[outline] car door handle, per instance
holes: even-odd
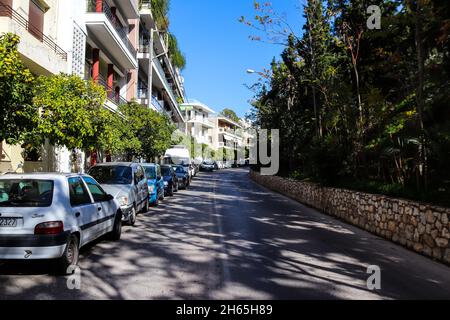
[[[80,214],[82,213],[78,212],[76,214],[75,212],[75,217],[78,218],[82,215]]]
[[[102,207],[98,207],[98,210],[99,212],[102,211]]]

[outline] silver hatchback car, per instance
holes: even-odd
[[[137,163],[106,163],[104,164],[99,164],[91,168],[88,173],[98,181],[106,192],[114,196],[119,202],[123,215],[123,220],[131,225],[135,225],[138,212],[149,212],[149,192],[147,179],[143,167]]]
[[[57,259],[60,271],[66,273],[68,267],[78,263],[79,248],[93,241],[106,234],[110,235],[112,240],[121,239],[122,213],[116,200],[101,188],[101,187],[91,176],[74,174],[13,174],[0,176],[0,260],[30,260]]]

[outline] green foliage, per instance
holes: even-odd
[[[157,26],[160,31],[164,32],[168,30],[170,22],[168,17],[170,5],[170,1],[168,0],[151,0],[151,5],[154,18]]]
[[[236,113],[231,109],[226,108],[219,114],[222,116],[237,123],[241,122],[240,121],[240,119]]]
[[[4,140],[10,143],[15,143],[23,141],[25,134],[33,129],[38,113],[37,109],[32,104],[34,78],[30,71],[23,64],[18,51],[18,47],[20,40],[18,36],[11,33],[0,35],[0,132],[0,143]]]
[[[89,82],[83,80],[77,76],[61,74],[55,76],[47,77],[43,76],[39,77],[35,89],[35,96],[33,101],[36,106],[40,108],[41,114],[37,122],[36,134],[34,135],[35,143],[43,144],[43,139],[47,138],[51,144],[59,146],[65,146],[70,150],[78,148],[88,150],[92,150],[96,148],[108,139],[105,132],[105,119],[108,119],[108,114],[104,107],[106,96],[104,89],[91,81]]]
[[[285,48],[279,60],[272,63],[270,80],[259,84],[252,114],[253,121],[263,128],[279,128],[281,136],[282,175],[315,181],[328,185],[340,185],[344,181],[361,181],[368,189],[392,195],[401,195],[440,202],[450,194],[450,171],[447,166],[450,155],[450,115],[448,105],[450,90],[449,24],[450,4],[444,1],[426,2],[426,7],[420,2],[394,0],[388,1],[375,0],[369,3],[380,7],[383,13],[382,30],[368,30],[366,10],[368,2],[360,0],[329,0],[325,9],[323,1],[309,0],[303,9],[306,22],[303,34],[295,34],[286,26],[287,34],[280,33],[280,18],[267,5],[255,2],[257,16],[254,24],[241,19],[244,23],[266,33],[270,41],[275,34],[284,36]],[[422,52],[424,60],[422,69],[418,53]],[[377,185],[371,189],[368,185]]]
[[[180,50],[178,44],[178,42],[174,34],[169,34],[168,37],[168,45],[169,55],[175,67],[177,67],[180,69],[184,69],[186,65],[186,59],[184,55]]]
[[[153,110],[147,108],[135,102],[126,105],[122,105],[119,110],[124,117],[124,121],[130,125],[128,129],[132,137],[131,141],[134,142],[126,148],[126,152],[129,156],[144,157],[148,162],[152,161],[157,157],[161,157],[164,153],[172,144],[171,138],[176,128],[170,121],[168,117]]]

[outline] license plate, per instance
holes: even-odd
[[[0,218],[0,228],[3,227],[17,227],[17,218]]]

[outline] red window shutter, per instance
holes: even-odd
[[[11,15],[10,8],[12,8],[12,0],[0,0],[0,16],[6,16],[10,17]],[[8,6],[9,8],[4,7],[4,6]]]
[[[37,4],[32,0],[30,0],[29,5],[29,32],[35,36],[37,38],[42,41],[43,40],[44,18],[45,11]]]

